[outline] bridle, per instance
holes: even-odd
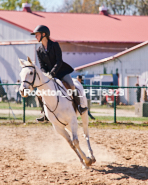
[[[34,87],[34,83],[36,78],[36,75],[38,75],[39,80],[40,78],[40,77],[38,73],[36,71],[35,67],[33,66],[25,66],[22,68],[30,67],[34,68],[34,74],[33,81],[31,82],[29,82],[25,80],[23,82],[27,83],[32,86],[32,88],[40,87],[41,86],[49,82],[52,78],[50,79],[46,82],[38,86]],[[54,113],[58,106],[59,100],[59,96],[57,96],[57,102],[56,106],[54,110],[52,110],[45,104],[44,104],[50,112],[54,114],[55,118],[63,125],[66,126],[67,124],[60,121],[56,115],[55,113]],[[58,88],[60,91],[59,86],[64,90],[64,88],[59,85],[55,80],[54,78],[54,83],[55,81],[54,85],[57,92],[56,84]],[[70,101],[72,101],[72,99],[69,100],[66,96],[66,100],[67,99]]]
[[[23,82],[27,83],[33,87],[31,88],[36,88],[41,86],[49,82],[51,79],[50,79],[46,82],[38,86],[34,86],[35,78],[36,80],[36,76],[37,74],[40,81],[40,76],[39,75],[36,71],[36,70],[34,66],[25,66],[22,68],[30,67],[34,68],[34,72],[33,75],[34,73],[33,80],[34,81],[30,82],[25,80]]]

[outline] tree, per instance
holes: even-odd
[[[71,0],[64,0],[63,6],[57,9],[57,12],[71,12],[73,4],[73,1]]]
[[[16,7],[22,8],[22,3],[26,3],[26,0],[1,0],[1,4],[0,5],[3,10],[15,10],[18,8]],[[41,5],[39,1],[37,0],[28,0],[27,2],[31,4],[32,4],[31,10],[34,11],[43,11],[44,9]]]
[[[82,12],[85,13],[99,13],[99,5],[96,0],[84,0],[82,4]]]
[[[62,12],[81,13],[99,13],[99,8],[100,6],[104,6],[109,10],[110,14],[119,15],[148,15],[148,0],[65,0],[62,8],[58,9],[57,11]]]
[[[72,10],[69,12],[77,13],[81,13],[82,11],[82,1],[80,0],[75,0],[72,5]]]
[[[56,11],[60,12],[64,12],[79,13],[97,13],[99,12],[97,0],[65,0],[62,8],[61,8]]]
[[[16,4],[18,0],[1,0],[1,8],[4,10],[15,10],[17,5],[18,4]]]
[[[126,15],[134,15],[135,13],[137,0],[101,0],[99,1],[100,5],[102,4],[109,9],[109,10],[111,14]]]
[[[139,0],[138,2],[137,0],[136,7],[138,11],[139,15],[148,15],[148,0]]]

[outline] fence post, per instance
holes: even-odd
[[[114,123],[116,123],[116,100],[115,91],[114,94]]]
[[[25,98],[23,96],[23,123],[25,123]]]

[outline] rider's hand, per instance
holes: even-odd
[[[51,73],[48,72],[43,74],[49,78],[50,79],[54,77],[52,76]]]

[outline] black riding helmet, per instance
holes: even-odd
[[[47,37],[45,38],[49,39],[50,33],[50,32],[49,28],[43,25],[38,25],[31,34],[31,35],[35,35],[35,33],[40,32],[41,33],[41,37],[40,41],[44,38],[42,37]],[[45,36],[42,36],[42,33],[45,33]]]

